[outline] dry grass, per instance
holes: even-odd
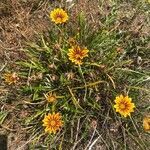
[[[15,62],[24,58],[24,53],[19,50],[23,48],[27,45],[24,43],[31,41],[36,41],[38,37],[38,35],[43,33],[47,31],[48,29],[49,21],[47,17],[45,16],[47,15],[48,3],[47,1],[35,1],[31,0],[24,2],[20,0],[3,0],[5,1],[0,1],[0,67],[1,71],[7,67],[8,68],[12,68],[17,71],[18,68],[16,67]],[[30,111],[29,112],[25,111],[26,107],[27,106],[23,105],[23,110],[18,112],[18,110],[22,104],[22,97],[19,102],[14,99],[18,99],[17,93],[11,94],[10,95],[10,91],[6,90],[3,89],[4,85],[2,84],[1,83],[0,88],[1,95],[0,97],[1,101],[3,98],[3,102],[0,103],[1,110],[8,112],[9,116],[7,116],[7,120],[6,120],[4,125],[1,125],[1,127],[0,131],[2,131],[6,134],[8,134],[8,149],[13,150],[18,149],[16,148],[24,144],[27,140],[26,130],[22,127],[19,120],[24,117],[26,117]],[[13,92],[14,90],[15,89],[10,90]],[[11,98],[14,97],[13,99]]]
[[[25,43],[26,42],[32,40],[30,41],[34,41],[37,39],[37,35],[44,32],[48,30],[48,27],[49,21],[46,16],[47,12],[48,2],[36,1],[30,1],[24,2],[20,0],[9,0],[5,1],[1,1],[0,4],[1,7],[0,12],[0,45],[1,59],[3,63],[5,61],[3,60],[15,61],[21,58],[23,54],[18,50],[24,47]]]

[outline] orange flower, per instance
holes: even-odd
[[[57,24],[61,24],[66,22],[68,20],[68,16],[66,12],[62,9],[60,8],[56,8],[58,9],[54,9],[52,12],[51,10],[50,17],[54,23],[55,22]]]
[[[5,80],[5,82],[9,84],[9,85],[13,84],[17,84],[16,83],[19,79],[18,75],[16,74],[18,73],[13,72],[15,73],[7,73],[3,75],[5,76],[3,76]]]
[[[82,63],[83,58],[88,56],[88,54],[86,54],[90,51],[88,49],[84,48],[83,49],[81,48],[77,45],[75,46],[74,46],[70,49],[69,50],[68,54],[67,55],[69,56],[69,60],[70,60],[76,64],[79,65],[83,64]]]
[[[49,114],[44,117],[43,122],[43,126],[47,127],[45,128],[45,132],[54,133],[55,135],[56,131],[61,130],[59,129],[63,126],[62,117],[60,114],[61,113],[51,113],[53,114]]]
[[[150,116],[146,116],[145,118],[144,116],[143,123],[143,127],[145,131],[150,132]]]
[[[133,102],[132,104],[132,99],[127,96],[123,97],[125,96],[121,95],[116,97],[115,101],[116,105],[115,103],[114,107],[116,110],[116,112],[119,112],[122,116],[127,117],[129,115],[130,117],[130,113],[135,111],[132,109],[136,107],[135,106]]]

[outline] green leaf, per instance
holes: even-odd
[[[0,111],[0,125],[3,123],[6,118],[8,114],[8,112],[6,112],[2,111],[1,113]]]

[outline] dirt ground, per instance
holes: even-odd
[[[22,52],[21,53],[21,49],[25,47],[27,41],[36,41],[39,35],[42,34],[48,30],[49,24],[49,20],[47,16],[49,7],[49,1],[31,0],[1,0],[0,3],[0,70],[2,71],[7,68],[12,68],[16,69],[16,67],[14,63],[18,60],[22,59],[24,56]],[[26,113],[26,111],[22,111],[18,113],[17,114],[17,110],[16,106],[20,104],[22,102],[11,102],[6,105],[6,103],[1,102],[0,106],[1,110],[6,110],[10,113],[9,114],[8,118],[4,125],[0,125],[0,134],[4,135],[8,135],[8,149],[11,150],[16,150],[17,148],[21,148],[22,144],[26,146],[23,146],[22,150],[28,149],[26,145],[27,145],[26,129],[23,129],[23,128],[18,121],[20,117],[25,117]],[[0,84],[0,99],[6,99],[12,97],[7,95],[8,91],[4,91],[2,90],[4,85]]]

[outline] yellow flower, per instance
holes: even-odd
[[[75,64],[80,65],[82,64],[82,60],[84,57],[88,57],[88,54],[86,54],[90,51],[88,49],[84,48],[83,49],[76,45],[77,46],[73,46],[70,50],[69,48],[69,51],[67,55],[69,56],[69,60],[70,60],[75,63]]]
[[[123,97],[125,96],[121,95],[116,97],[115,101],[116,105],[115,103],[114,107],[116,110],[116,112],[119,112],[122,116],[127,117],[129,115],[130,117],[130,113],[135,111],[132,109],[136,107],[135,106],[133,102],[132,104],[132,99],[127,96]]]
[[[15,73],[7,73],[3,75],[5,76],[3,76],[5,80],[5,82],[9,84],[10,85],[14,83],[15,85],[16,83],[19,79],[18,75],[16,74],[18,73],[13,72]]]
[[[143,127],[145,131],[150,132],[150,116],[146,116],[148,117],[144,117],[143,122]]]
[[[47,127],[45,128],[45,132],[54,133],[55,135],[56,131],[60,130],[60,128],[61,128],[63,124],[62,119],[62,115],[61,117],[60,113],[51,113],[53,114],[49,114],[44,117],[43,122],[43,126]]]
[[[47,101],[51,103],[55,102],[57,98],[55,93],[49,92],[45,94],[44,95]]]
[[[57,24],[61,24],[66,22],[68,20],[68,16],[66,12],[62,9],[60,8],[56,8],[58,9],[54,9],[54,10],[50,12],[50,16],[51,20]]]

